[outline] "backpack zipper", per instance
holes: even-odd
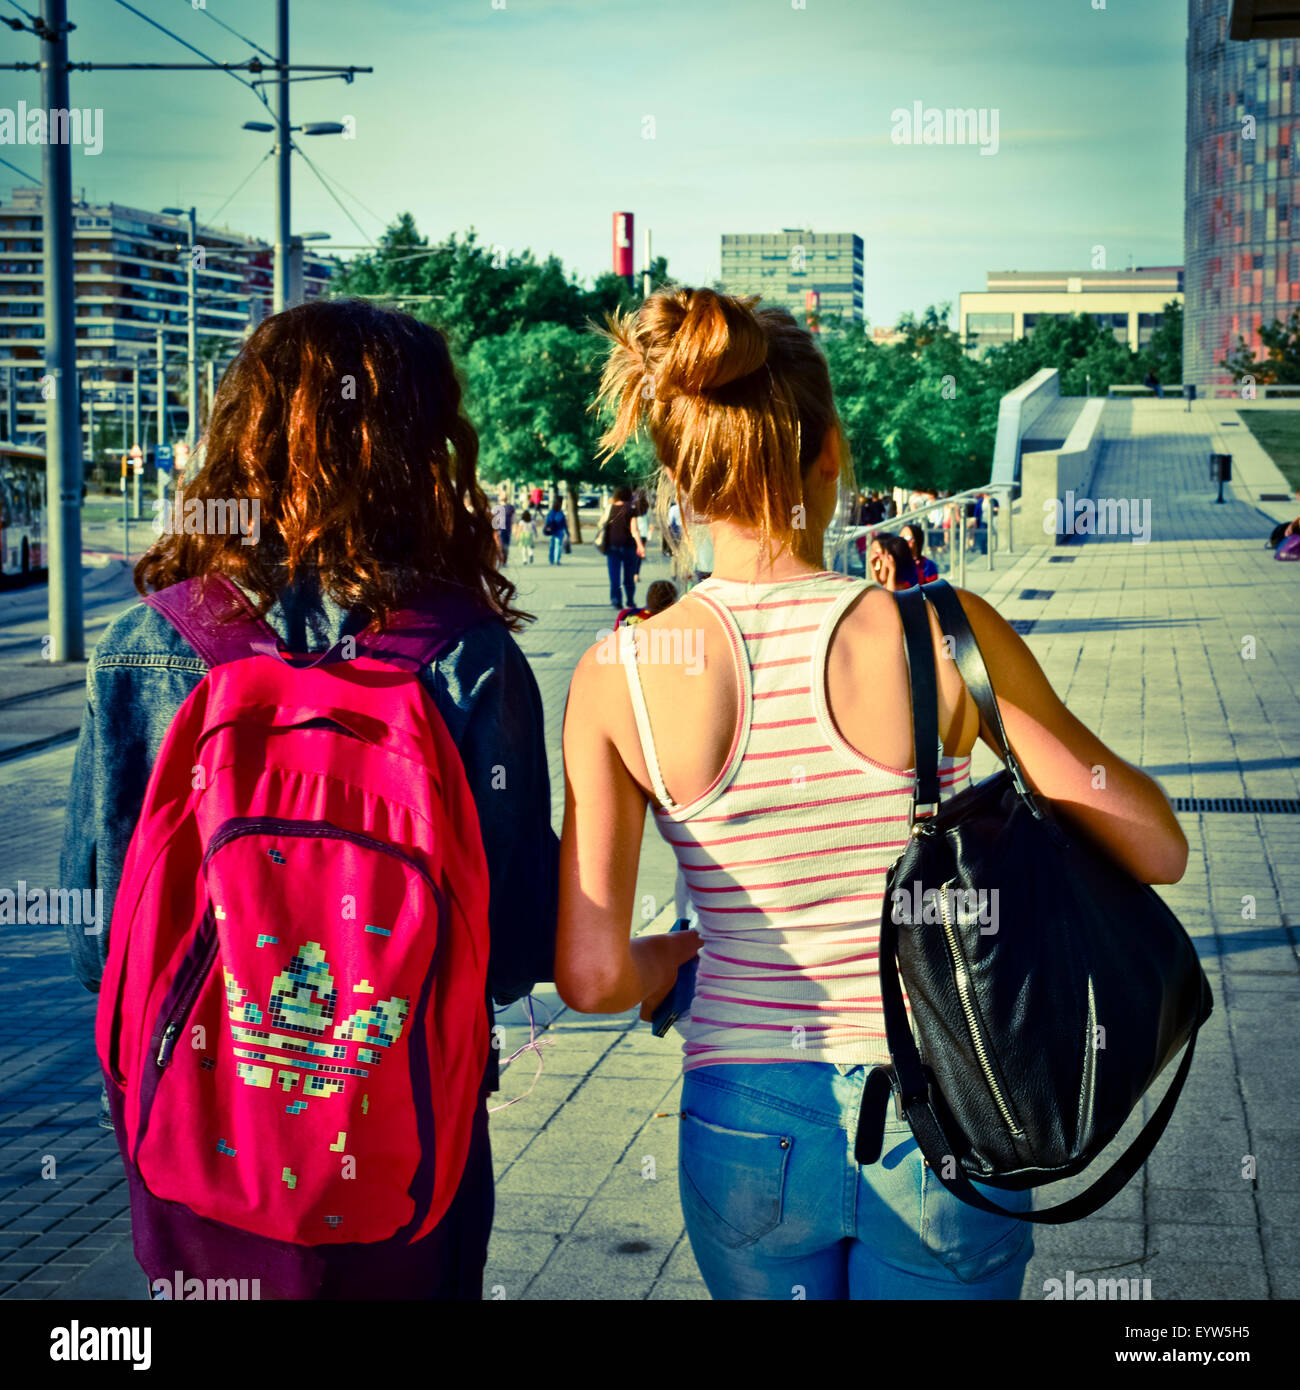
[[[210,906],[204,922],[211,921],[213,936],[212,942],[194,973],[192,981],[187,984],[170,1015],[162,1036],[155,1064],[161,1069],[169,1065],[183,1021],[189,1014],[215,959],[219,944],[215,923],[211,918]]]
[[[948,891],[946,884],[940,895],[940,907],[943,925],[954,969],[955,982],[978,1062],[995,1103],[1009,1132],[1019,1137],[1022,1131],[1015,1121],[994,1074],[979,1026],[978,1017],[971,994],[969,973],[949,913]]]

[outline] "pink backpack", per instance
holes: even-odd
[[[154,765],[117,894],[97,1019],[97,1045],[131,1189],[135,1253],[150,1279],[261,1277],[263,1298],[404,1291],[411,1297],[435,1248],[434,1233],[462,1178],[488,1052],[488,878],[477,813],[456,746],[416,675],[487,611],[481,603],[449,600],[398,615],[385,632],[348,639],[320,658],[289,658],[230,582],[191,580],[147,597],[211,668],[174,717]]]

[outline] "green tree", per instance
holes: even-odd
[[[576,493],[581,484],[640,482],[645,470],[636,450],[616,457],[603,467],[596,461],[601,424],[591,407],[599,382],[604,343],[593,333],[557,324],[545,324],[477,340],[467,357],[468,394],[467,408],[480,436],[480,460],[484,478],[490,482],[545,483],[556,492],[563,486],[569,497],[570,522],[577,540]]]
[[[1101,324],[1090,314],[1041,316],[1030,333],[1011,343],[990,350],[984,361],[990,383],[1002,393],[1009,391],[1045,367],[1059,368],[1061,395],[1104,395],[1113,384],[1141,384],[1149,367],[1116,337],[1110,327]]]
[[[1144,381],[1149,372],[1153,372],[1161,385],[1176,385],[1181,383],[1183,368],[1182,362],[1184,322],[1183,304],[1174,299],[1163,306],[1161,321],[1152,333],[1150,340],[1138,353],[1139,367]]]
[[[1258,332],[1265,354],[1257,358],[1240,336],[1236,347],[1219,365],[1231,372],[1235,381],[1250,376],[1258,384],[1300,384],[1300,309],[1293,309],[1285,322],[1277,318],[1269,325],[1259,324]]]
[[[880,347],[864,335],[845,334],[823,342],[838,407],[852,454],[859,487],[929,487],[957,491],[987,480],[996,421],[996,394],[991,391],[980,364],[963,351],[957,335],[948,327],[949,305],[930,306],[919,316],[905,314],[896,327],[905,337],[898,343]]]

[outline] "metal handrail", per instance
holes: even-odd
[[[958,556],[959,586],[965,583],[966,527],[965,502],[997,494],[1006,494],[1006,515],[1009,523],[1011,497],[1019,488],[1018,484],[990,483],[948,496],[934,499],[919,507],[913,508],[870,525],[853,525],[834,532],[831,538],[833,549],[837,552],[862,536],[883,530],[891,530],[911,522],[927,518],[932,511],[959,503],[958,517]],[[993,569],[994,540],[998,531],[991,511],[989,517],[990,544],[987,549],[988,569]],[[1007,553],[1013,555],[1012,528],[1008,523],[1006,530]]]

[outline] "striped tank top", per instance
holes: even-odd
[[[824,571],[798,580],[758,584],[710,578],[690,591],[713,611],[730,640],[740,693],[739,720],[727,760],[712,786],[690,804],[673,803],[663,783],[635,659],[624,659],[641,745],[660,807],[654,808],[657,824],[680,865],[702,938],[695,998],[686,1032],[684,1069],[714,1064],[810,1061],[865,1065],[888,1061],[877,965],[885,876],[907,842],[915,775],[874,762],[852,748],[833,725],[827,703],[824,671],[831,634],[848,607],[868,583]],[[941,794],[946,799],[968,785],[970,759],[945,757],[940,749]]]

